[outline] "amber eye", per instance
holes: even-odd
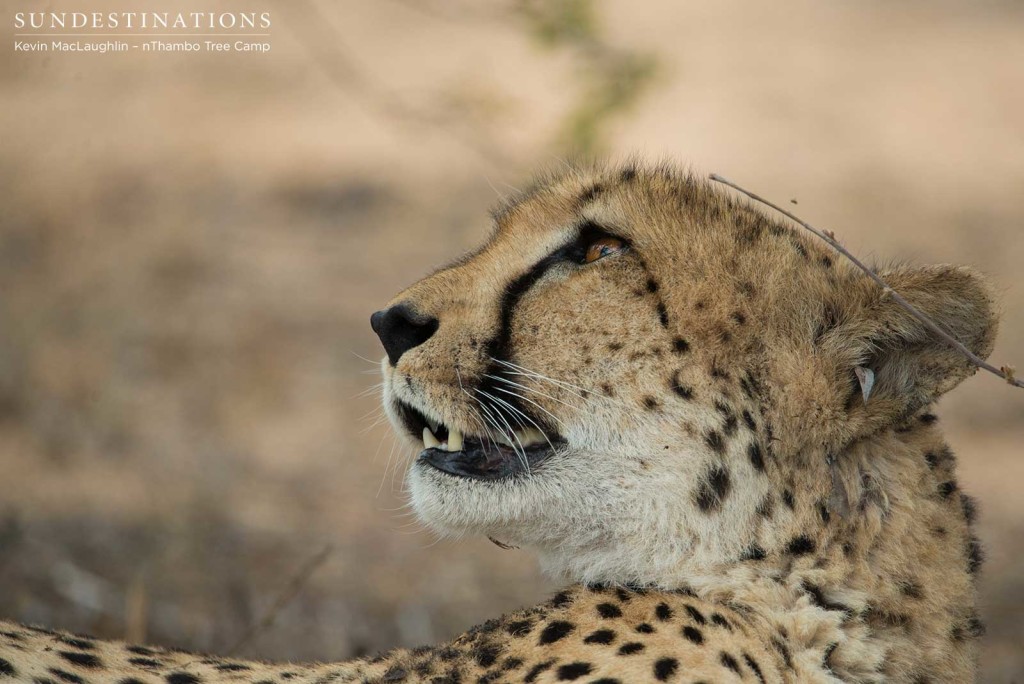
[[[625,246],[624,242],[616,237],[606,236],[597,239],[589,245],[584,257],[583,262],[588,264],[596,261],[606,256],[622,251]]]

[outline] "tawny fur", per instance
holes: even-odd
[[[495,213],[496,232],[483,248],[409,288],[392,300],[440,321],[436,333],[385,368],[385,407],[394,415],[396,399],[470,433],[483,431],[484,418],[472,392],[495,367],[492,341],[502,336],[520,404],[564,440],[553,456],[524,477],[488,483],[456,478],[417,461],[408,475],[413,506],[423,521],[442,534],[479,534],[535,551],[548,572],[580,584],[542,606],[491,621],[448,644],[339,665],[273,666],[83,640],[9,624],[0,631],[0,674],[22,681],[257,682],[425,681],[782,682],[966,682],[975,680],[976,639],[980,634],[974,578],[981,554],[970,530],[974,503],[956,487],[953,455],[942,439],[929,406],[976,370],[968,361],[933,336],[871,282],[819,244],[704,183],[668,168],[577,169],[542,180]],[[990,294],[982,278],[961,267],[894,268],[881,273],[891,286],[982,357],[990,352],[997,325]],[[556,264],[522,294],[503,319],[510,287],[547,255],[568,242],[587,221],[625,239],[629,249],[588,264]],[[874,393],[865,403],[853,371],[858,365],[875,371]]]

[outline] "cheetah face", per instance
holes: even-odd
[[[491,315],[498,320],[483,329],[462,326],[458,314],[442,314],[449,328],[448,350],[439,357],[452,360],[447,368],[436,357],[426,356],[435,333],[441,345],[441,319],[419,313],[422,304],[408,298],[373,317],[373,324],[389,353],[384,365],[390,414],[411,440],[423,442],[418,463],[449,476],[482,482],[509,481],[534,476],[555,456],[570,451],[579,428],[577,415],[589,398],[590,390],[579,385],[579,372],[567,374],[551,355],[550,339],[561,339],[567,352],[579,352],[583,329],[628,311],[629,301],[616,301],[614,295],[636,278],[637,264],[627,240],[594,223],[588,222],[561,232],[561,243],[544,253],[506,285]],[[589,313],[556,305],[580,286],[585,279],[591,288],[608,288],[603,300]],[[489,267],[501,270],[487,276],[493,282],[504,276],[504,264],[496,260]],[[448,298],[458,299],[458,280],[453,280]],[[549,315],[555,309],[563,311],[562,318]],[[571,357],[559,362],[570,365]],[[473,274],[475,264],[467,264]],[[402,363],[408,353],[410,363]]]
[[[388,355],[382,362],[384,407],[394,427],[415,445],[418,453],[407,475],[412,506],[422,521],[444,535],[482,534],[508,544],[534,548],[548,569],[576,580],[652,584],[687,558],[701,558],[705,568],[743,556],[767,506],[783,489],[798,487],[819,499],[829,495],[832,479],[807,453],[835,453],[857,439],[893,425],[969,375],[974,368],[943,344],[932,344],[926,331],[861,275],[837,264],[825,248],[694,179],[671,171],[626,169],[571,173],[543,182],[496,213],[494,234],[481,248],[401,292],[370,320]],[[995,327],[988,293],[970,272],[950,267],[887,271],[888,282],[980,352],[990,349]],[[876,378],[871,403],[862,402],[854,369],[872,368]]]
[[[643,517],[650,506],[636,507],[635,478],[658,480],[657,462],[666,463],[687,440],[703,452],[709,449],[691,423],[699,413],[673,363],[688,351],[690,343],[668,330],[666,307],[646,263],[647,246],[614,217],[560,215],[559,209],[548,207],[521,220],[504,222],[483,249],[424,280],[397,296],[387,309],[374,314],[372,322],[388,353],[383,362],[385,408],[394,426],[420,449],[409,476],[413,507],[424,521],[443,534],[481,533],[515,545],[561,545],[567,535],[595,540],[609,534],[598,513],[612,508],[621,519]],[[670,477],[684,480],[688,469],[673,469]]]

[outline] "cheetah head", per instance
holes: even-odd
[[[510,545],[534,548],[550,571],[582,581],[661,585],[680,563],[725,564],[743,555],[762,504],[783,481],[797,487],[827,487],[826,475],[800,465],[895,424],[955,385],[974,370],[862,275],[838,261],[822,246],[699,180],[667,169],[628,168],[580,170],[542,180],[495,212],[493,234],[483,246],[400,293],[370,321],[388,355],[382,360],[384,405],[393,426],[415,444],[419,453],[408,474],[412,505],[421,520],[443,535],[482,534]],[[980,354],[990,351],[995,325],[986,288],[973,273],[954,267],[896,268],[884,273],[891,285]],[[870,367],[876,378],[870,400],[864,403],[854,370]]]

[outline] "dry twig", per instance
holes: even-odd
[[[307,583],[315,571],[328,561],[334,550],[332,545],[328,545],[314,556],[303,566],[299,570],[286,585],[267,610],[259,621],[255,623],[226,651],[226,655],[232,655],[271,626],[278,615],[300,592]]]
[[[885,282],[881,277],[846,249],[836,238],[832,231],[818,229],[788,211],[748,190],[717,174],[710,174],[710,179],[728,186],[761,203],[779,212],[829,244],[835,250],[844,256],[881,287],[886,294],[911,315],[919,321],[938,337],[961,353],[975,365],[999,377],[1011,385],[1024,388],[1024,381],[1018,380],[1012,366],[995,367],[979,357],[928,317],[922,313]]]

